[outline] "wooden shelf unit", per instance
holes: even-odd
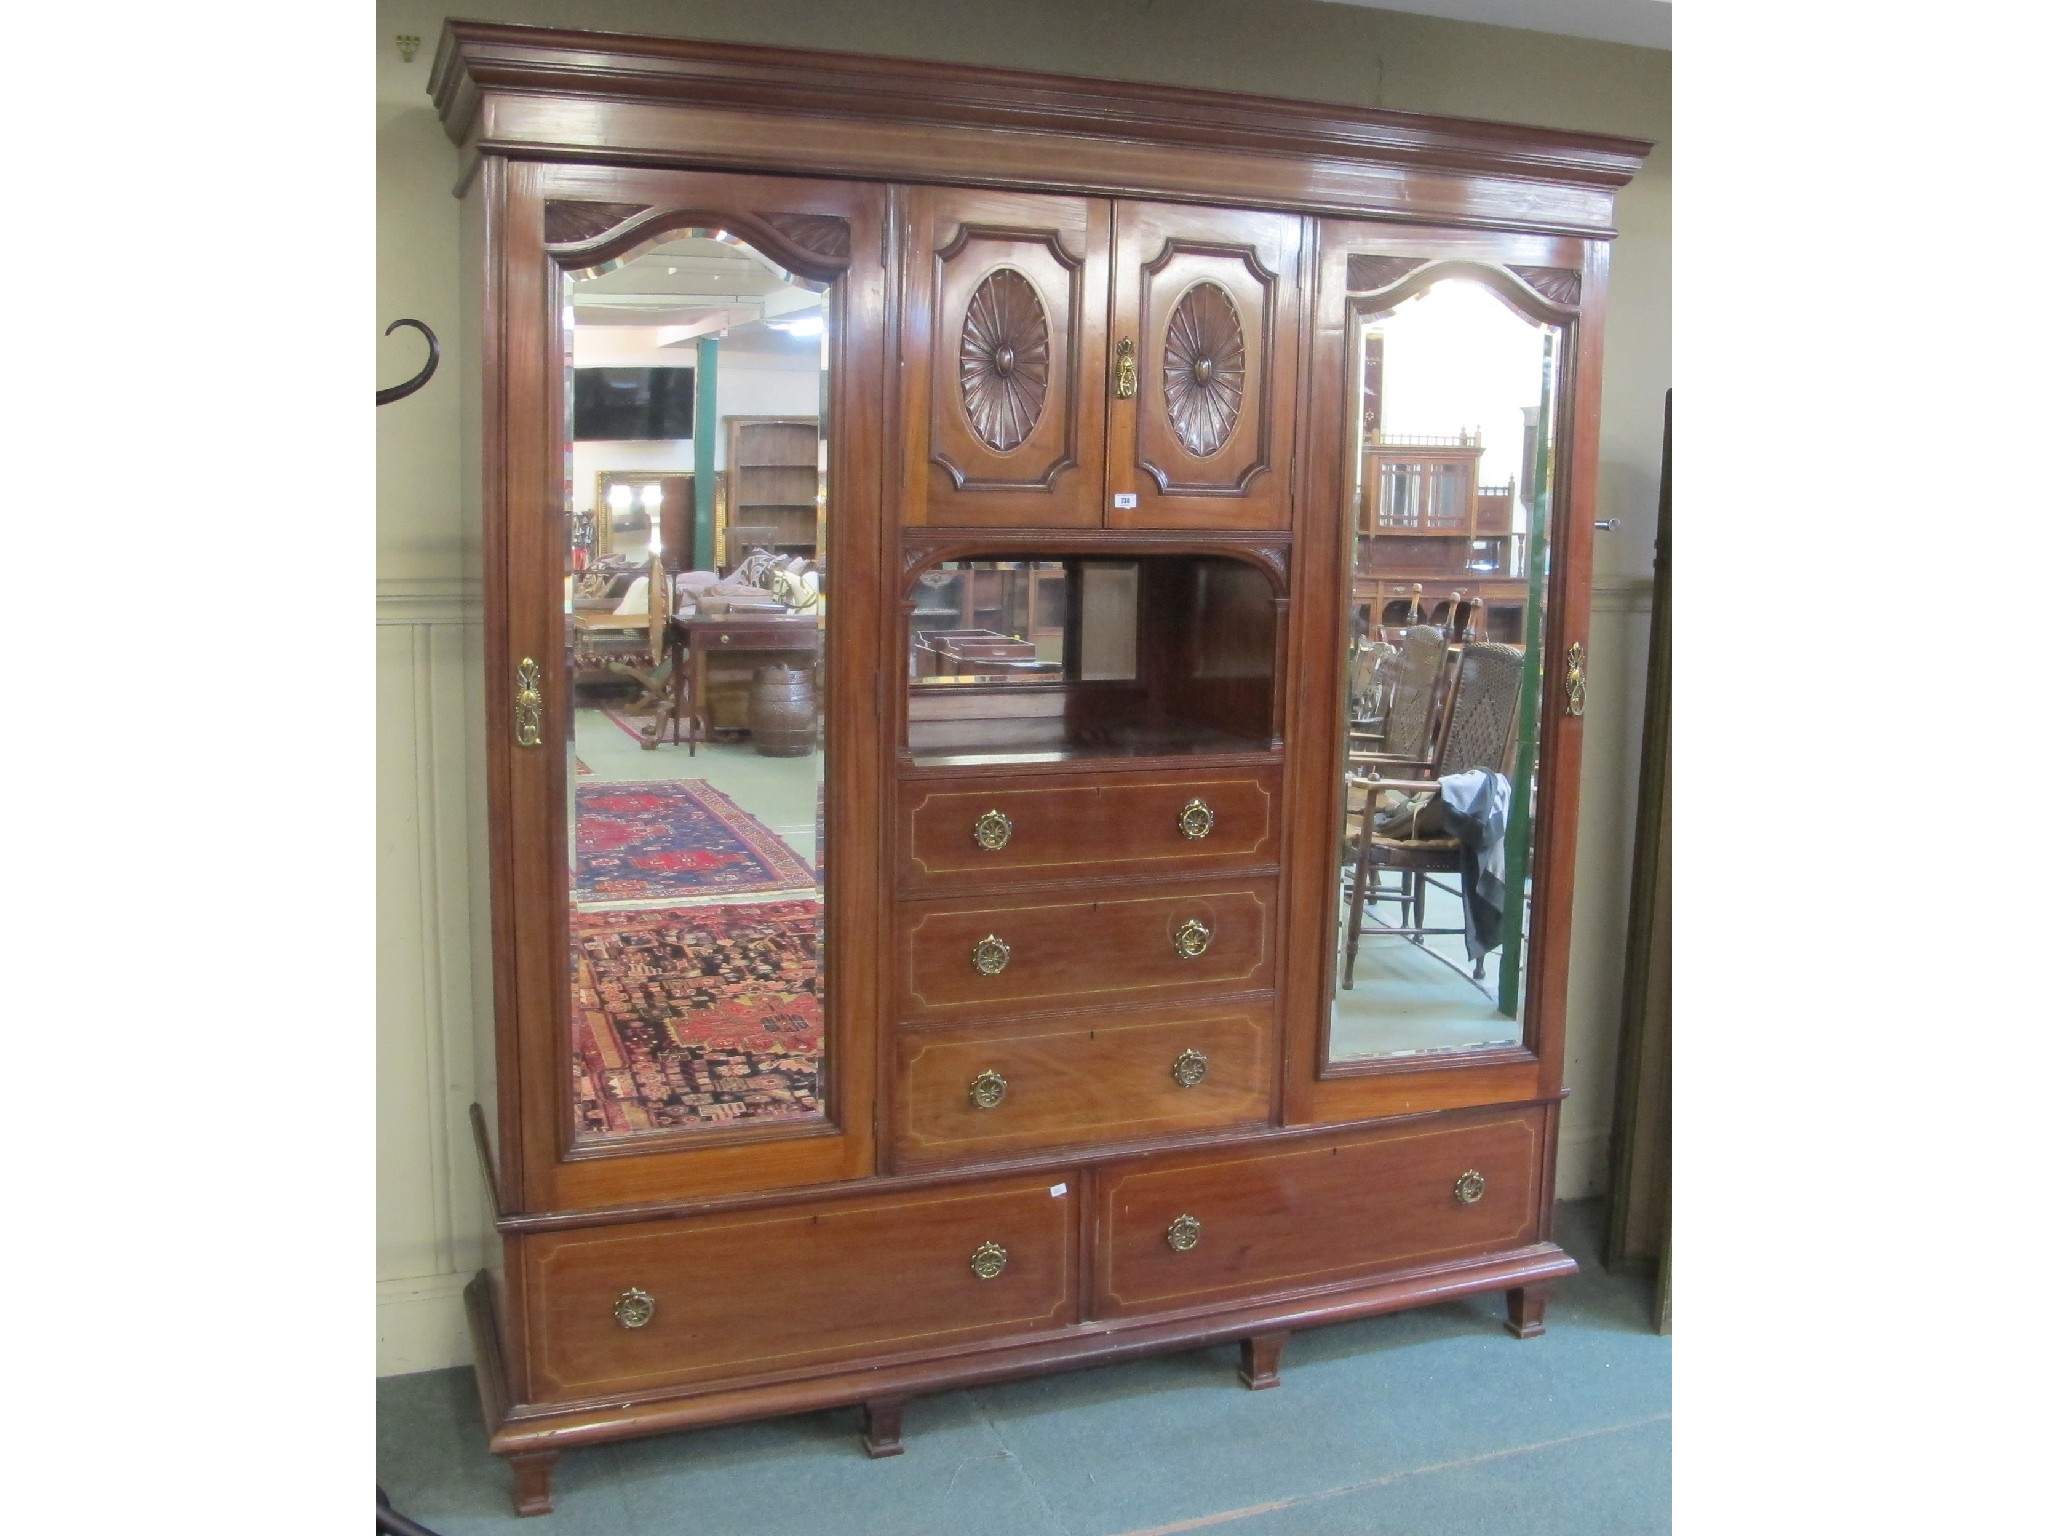
[[[730,567],[746,552],[724,549],[726,527],[766,527],[774,530],[774,552],[816,559],[820,551],[824,517],[819,466],[819,418],[814,417],[726,416],[726,505],[719,525],[722,568]]]

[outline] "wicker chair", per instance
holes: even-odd
[[[1387,705],[1392,691],[1392,680],[1399,654],[1395,646],[1379,640],[1360,639],[1354,643],[1347,688],[1350,742],[1360,746],[1383,739]]]
[[[1475,594],[1469,597],[1454,593],[1444,618],[1431,620],[1444,624],[1449,641],[1456,646],[1487,639],[1483,598]]]
[[[1380,870],[1398,872],[1401,922],[1380,931],[1420,943],[1425,935],[1463,933],[1463,928],[1426,927],[1426,894],[1431,874],[1458,873],[1461,847],[1453,836],[1390,835],[1374,826],[1382,796],[1393,790],[1420,797],[1431,792],[1435,779],[1477,768],[1510,771],[1525,656],[1519,648],[1491,642],[1476,642],[1463,647],[1435,751],[1410,777],[1392,778],[1347,774],[1346,857],[1352,866],[1342,987],[1352,988],[1364,906],[1378,905]],[[1484,956],[1475,964],[1474,977],[1484,976]]]
[[[1443,632],[1431,625],[1411,626],[1390,665],[1382,667],[1378,676],[1385,680],[1382,721],[1376,731],[1369,727],[1352,731],[1348,756],[1352,765],[1388,768],[1401,766],[1422,767],[1430,758],[1447,647]]]
[[[1392,598],[1383,605],[1378,626],[1380,639],[1398,643],[1410,627],[1423,623],[1426,617],[1422,604],[1422,586],[1418,582],[1406,592]]]

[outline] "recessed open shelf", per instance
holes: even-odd
[[[1267,751],[1280,746],[1274,682],[1279,630],[1277,596],[1262,569],[1238,559],[1212,555],[1067,556],[1050,552],[1032,560],[959,560],[939,564],[918,577],[908,635],[908,748],[914,763],[931,766]]]

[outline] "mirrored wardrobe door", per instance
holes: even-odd
[[[879,397],[882,193],[834,182],[564,167],[536,171],[540,218],[522,215],[518,179],[505,226],[545,235],[507,255],[514,280],[533,272],[535,342],[508,353],[504,453],[523,479],[508,496],[510,621],[530,657],[545,727],[507,755],[516,803],[510,862],[520,894],[517,954],[548,953],[554,971],[545,991],[520,982],[522,1202],[540,1209],[619,1204],[660,1192],[759,1187],[852,1175],[872,1167],[871,1054],[845,1044],[876,984],[871,901],[841,898],[876,870],[872,814],[848,814],[879,753],[847,725],[848,676],[871,666],[878,514],[873,399]],[[526,482],[536,486],[546,536],[520,512]],[[544,779],[547,819],[537,827],[524,811]]]
[[[796,276],[755,245],[715,227],[667,231],[627,257],[565,274],[563,306],[567,463],[563,558],[568,645],[560,684],[573,704],[567,767],[570,1071],[575,1146],[821,1120],[825,1071],[822,836],[827,761],[820,705],[827,646],[825,454],[831,303],[828,285]]]
[[[1460,262],[1421,269],[1387,292],[1349,301],[1344,336],[1347,396],[1336,733],[1326,783],[1341,805],[1336,853],[1325,1066],[1449,1060],[1523,1046],[1529,936],[1542,871],[1532,866],[1532,830],[1540,801],[1542,654],[1549,561],[1562,326],[1512,301],[1514,288]]]

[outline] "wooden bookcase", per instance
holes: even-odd
[[[816,558],[822,542],[819,459],[819,422],[817,417],[726,416],[727,441],[727,493],[724,513],[719,525],[722,567],[736,562],[745,552],[725,549],[724,529],[733,526],[773,529],[774,552]]]
[[[1511,477],[1505,485],[1481,485],[1478,465],[1485,448],[1476,433],[1450,437],[1378,437],[1365,449],[1353,590],[1354,601],[1374,627],[1391,622],[1420,585],[1425,619],[1432,619],[1459,595],[1484,599],[1491,637],[1517,644],[1523,640],[1529,589],[1526,561],[1527,534],[1513,529],[1513,511],[1520,484]]]

